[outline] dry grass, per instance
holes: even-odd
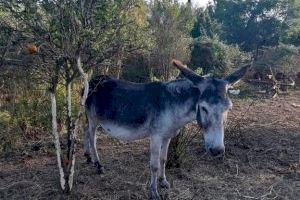
[[[200,132],[200,129],[194,133],[193,133],[190,125],[187,129],[188,126],[180,129],[179,134],[174,137],[171,140],[168,151],[168,159],[165,167],[169,169],[174,167],[177,168],[181,167],[187,160],[188,156],[188,149],[191,144],[196,137],[197,137]]]
[[[188,149],[189,155],[186,162],[179,168],[167,169],[167,176],[172,188],[168,191],[160,191],[164,199],[231,199],[235,200],[246,199],[281,199],[296,200],[300,199],[300,109],[293,107],[292,103],[300,104],[300,92],[298,91],[288,96],[283,96],[276,99],[256,100],[249,110],[250,101],[234,100],[234,107],[229,116],[229,122],[246,113],[239,129],[233,133],[227,132],[225,139],[226,153],[224,158],[213,158],[203,153],[202,148],[203,141],[200,136],[195,138]],[[129,143],[113,140],[102,134],[98,142],[98,148],[107,173],[103,176],[95,175],[95,168],[91,165],[86,165],[82,149],[79,145],[76,167],[75,185],[72,193],[68,196],[61,193],[58,182],[58,177],[55,157],[51,150],[35,151],[29,150],[25,155],[15,156],[8,160],[0,159],[0,199],[131,199],[148,199],[149,171],[149,141],[145,140]],[[192,132],[197,130],[192,123],[188,128]]]

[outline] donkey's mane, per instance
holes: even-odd
[[[188,90],[193,86],[192,82],[187,79],[175,79],[177,80],[172,80],[165,83],[166,87],[168,91],[177,93],[184,90]]]

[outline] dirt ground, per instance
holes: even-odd
[[[229,128],[225,136],[226,155],[222,158],[214,158],[204,154],[201,134],[195,138],[188,149],[189,155],[185,164],[180,168],[168,169],[166,173],[171,186],[169,190],[159,190],[164,199],[212,199],[216,200],[229,199],[279,199],[300,200],[300,108],[292,105],[292,103],[300,105],[300,90],[286,96],[281,96],[275,99],[233,99],[234,106],[232,111],[229,115],[228,124]],[[149,140],[144,140],[128,143],[112,139],[102,134],[98,141],[98,147],[106,172],[104,176],[96,175],[94,167],[85,163],[82,147],[79,143],[76,164],[76,173],[73,191],[69,196],[61,193],[55,155],[48,147],[42,147],[37,151],[33,148],[22,155],[13,157],[6,160],[0,158],[0,199],[118,199],[122,200],[133,199],[148,199],[149,171]],[[190,125],[191,131],[195,130],[194,124]]]

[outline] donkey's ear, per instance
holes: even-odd
[[[228,83],[229,85],[233,85],[239,82],[243,77],[249,70],[252,66],[252,64],[247,64],[245,65],[236,71],[226,77],[225,79]]]
[[[197,84],[203,80],[205,79],[203,78],[202,77],[198,75],[190,69],[180,61],[175,59],[174,60],[173,58],[172,63],[177,69],[179,69],[182,75],[191,81],[195,84]]]

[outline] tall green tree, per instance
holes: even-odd
[[[222,24],[222,28],[220,35],[222,39],[229,43],[237,43],[243,50],[250,51],[255,50],[263,46],[273,46],[278,44],[284,25],[284,21],[287,11],[288,0],[247,0],[243,1],[227,0],[214,0],[214,17],[218,22]]]
[[[155,0],[150,3],[150,19],[149,19],[153,36],[155,40],[155,46],[151,53],[151,64],[149,64],[153,66],[153,74],[158,77],[167,80],[171,77],[176,75],[177,71],[170,64],[171,58],[176,58],[187,61],[190,55],[189,47],[192,41],[190,34],[193,24],[194,18],[192,14],[191,8],[189,4],[185,5],[180,5],[177,1],[167,0]]]
[[[282,41],[285,43],[291,44],[299,46],[300,44],[300,0],[290,0],[290,2],[288,5],[288,13],[286,19],[285,18],[286,22],[288,28],[285,30]]]
[[[220,25],[217,22],[213,17],[212,19],[213,12],[213,8],[211,4],[205,9],[201,8],[196,9],[195,13],[196,17],[196,18],[191,34],[193,38],[204,37],[212,38],[216,36],[219,30]]]

